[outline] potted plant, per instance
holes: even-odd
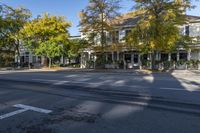
[[[179,60],[178,62],[177,60],[176,67],[178,69],[182,69],[180,70],[185,69],[186,69],[186,61],[184,60]]]
[[[194,67],[194,62],[196,61],[190,60],[186,62],[187,68],[188,69],[193,69]]]
[[[171,69],[173,65],[173,62],[171,61],[164,61],[163,64],[164,69],[167,70]]]
[[[87,68],[94,68],[94,61],[88,60],[87,63]]]

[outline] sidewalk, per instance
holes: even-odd
[[[184,74],[182,75],[189,74],[200,74],[200,70],[174,70],[166,72],[157,71],[153,71],[144,69],[140,70],[141,69],[125,69],[127,70],[121,69],[89,69],[73,68],[65,67],[63,68],[56,68],[48,69],[50,68],[34,69],[22,69],[6,68],[0,68],[0,73],[4,73],[21,72],[85,72],[102,73],[125,73],[146,74],[170,74],[168,73],[175,74]]]

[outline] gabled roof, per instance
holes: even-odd
[[[134,26],[140,19],[140,17],[138,16],[133,17],[134,12],[128,12],[130,13],[123,14],[115,19],[112,23],[114,26]]]
[[[200,21],[200,16],[187,15],[186,16],[189,22]]]
[[[124,26],[133,26],[137,24],[137,23],[140,19],[140,18],[137,14],[134,18],[133,16],[133,12],[129,12],[131,13],[124,14],[117,18],[114,23],[115,26],[121,26],[119,27]],[[187,19],[190,23],[195,22],[200,22],[200,16],[198,16],[186,15]]]
[[[134,26],[136,23],[137,25],[137,23],[140,19],[140,17],[138,16],[136,17],[131,17],[133,18],[130,17],[125,19],[121,19],[119,20],[120,22],[114,25],[117,26]]]

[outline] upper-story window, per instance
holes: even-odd
[[[119,31],[113,31],[112,34],[112,42],[114,43],[118,43],[119,41]]]
[[[189,36],[190,34],[190,28],[188,24],[186,27],[185,25],[185,35]]]
[[[112,34],[113,33],[110,32],[106,33],[106,39],[107,43],[111,43],[112,41]]]
[[[126,30],[125,32],[125,36],[126,36],[132,31],[130,30]]]

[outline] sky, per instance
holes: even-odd
[[[30,10],[31,10],[33,18],[34,18],[43,13],[47,12],[53,15],[65,16],[67,21],[69,21],[72,23],[72,27],[69,30],[69,31],[72,36],[79,35],[78,28],[79,20],[78,13],[87,6],[88,2],[88,0],[0,0],[2,2],[10,6],[15,7],[22,6],[27,8]],[[123,13],[130,11],[131,11],[131,9],[134,4],[132,1],[133,0],[123,0],[121,4],[122,9],[121,10],[122,14]],[[192,10],[187,12],[187,14],[191,15],[200,16],[200,1],[197,1],[193,0],[192,4],[196,6],[196,8]]]

